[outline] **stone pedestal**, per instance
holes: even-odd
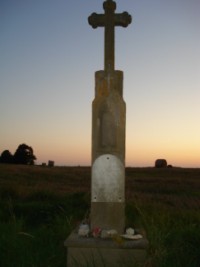
[[[65,242],[65,246],[67,247],[67,267],[122,267],[133,267],[135,266],[140,267],[144,266],[144,263],[146,259],[148,243],[146,239],[134,240],[123,240],[122,242],[118,242],[111,239],[105,240],[98,238],[80,238],[74,231]]]

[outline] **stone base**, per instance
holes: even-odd
[[[67,267],[125,267],[144,266],[144,264],[147,254],[148,241],[144,238],[139,240],[123,240],[123,242],[118,242],[111,239],[87,238],[79,237],[77,233],[73,232],[67,239],[64,244],[67,248]]]
[[[106,202],[91,202],[91,212],[90,216],[91,220],[91,229],[94,229],[95,227],[99,227],[102,229],[115,229],[117,232],[122,234],[124,232],[125,224],[125,205],[123,201],[123,203],[117,202],[112,203]]]

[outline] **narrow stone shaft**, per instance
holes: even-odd
[[[115,66],[114,57],[115,46],[114,48],[115,33],[114,29],[115,25],[114,16],[114,12],[116,8],[116,6],[115,2],[111,2],[104,2],[104,5],[103,5],[105,12],[105,30],[104,55],[104,68],[106,71],[110,70],[114,70]]]
[[[122,234],[125,226],[125,216],[124,212],[125,200],[125,121],[126,106],[122,96],[123,78],[123,72],[119,71],[114,71],[109,73],[105,71],[98,71],[95,76],[96,80],[95,93],[95,98],[93,102],[92,123],[92,161],[91,210],[91,227],[94,228],[98,226],[103,229],[114,229]]]
[[[112,154],[118,157],[124,165],[125,157],[125,120],[126,106],[122,96],[123,92],[123,71],[114,71],[110,72],[102,71],[97,71],[95,74],[95,98],[92,104],[92,164],[100,155],[105,154]]]

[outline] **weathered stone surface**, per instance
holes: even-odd
[[[124,211],[124,189],[125,149],[125,126],[126,106],[123,97],[123,71],[115,71],[114,56],[114,30],[115,26],[120,26],[127,27],[131,22],[131,16],[126,12],[119,14],[115,14],[116,4],[113,0],[106,0],[103,5],[106,14],[99,14],[93,13],[88,19],[89,23],[93,28],[100,27],[105,27],[104,71],[97,71],[95,74],[95,98],[92,107],[92,188],[91,211],[91,227],[100,227],[103,229],[115,229],[122,233],[124,229],[125,216]]]
[[[92,105],[92,162],[93,164],[96,158],[103,154],[112,154],[120,158],[124,165],[125,157],[125,122],[126,106],[122,96],[123,78],[123,71],[118,71],[110,72],[108,73],[104,71],[97,71],[95,77],[95,98]]]
[[[97,227],[101,227],[101,229],[109,230],[110,228],[117,230],[118,233],[122,233],[124,232],[125,224],[125,203],[123,202],[91,202],[91,215],[90,213],[91,221],[91,228]]]
[[[122,96],[123,76],[123,72],[119,71],[112,71],[110,72],[100,71],[96,73],[95,98],[93,102],[92,123],[92,181],[91,218],[91,223],[92,227],[100,227],[103,229],[115,229],[122,233],[124,230],[125,224],[124,204],[125,198],[124,196],[125,184],[125,120],[126,107]]]
[[[72,233],[69,238],[65,241],[65,245],[68,251],[67,262],[67,267],[73,267],[80,266],[85,267],[91,265],[97,267],[126,267],[130,266],[131,267],[136,265],[139,266],[143,266],[147,255],[146,250],[148,246],[148,242],[145,238],[138,240],[125,240],[121,243],[117,243],[111,239],[91,238],[79,238],[76,233]]]

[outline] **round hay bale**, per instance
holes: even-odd
[[[155,162],[155,167],[158,168],[166,168],[167,167],[167,163],[166,159],[157,159]]]

